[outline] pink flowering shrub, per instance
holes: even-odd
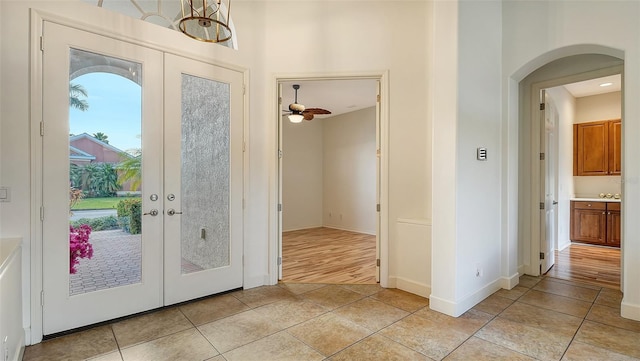
[[[70,225],[69,241],[70,249],[70,273],[73,274],[77,273],[76,267],[79,263],[79,258],[84,258],[91,259],[93,255],[93,248],[89,241],[89,237],[92,230],[90,226],[86,224],[82,224],[77,229]]]

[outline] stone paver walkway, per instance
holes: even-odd
[[[70,295],[74,295],[141,282],[141,234],[132,235],[121,230],[93,231],[90,236],[90,241],[93,246],[94,253],[92,259],[80,259],[76,274],[70,274]]]

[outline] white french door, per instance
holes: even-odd
[[[43,333],[47,335],[235,288],[242,287],[243,100],[242,73],[49,22],[44,22],[42,167]],[[86,211],[77,206],[98,203],[116,194],[127,195],[128,212],[117,210]],[[91,246],[94,255],[81,253],[87,250],[83,237]],[[89,107],[80,113],[78,103],[84,100]],[[70,194],[84,194],[81,199],[70,200]],[[88,238],[82,224],[92,225]],[[83,86],[86,95],[78,94],[78,85]],[[112,103],[103,103],[110,96]]]
[[[172,91],[165,91],[165,144],[164,153],[165,220],[165,304],[171,304],[224,291],[242,286],[243,192],[243,73],[169,54],[165,54],[165,86]]]

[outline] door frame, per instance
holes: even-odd
[[[41,218],[41,206],[43,202],[42,155],[43,151],[40,126],[43,116],[43,56],[41,38],[45,21],[112,38],[117,40],[192,59],[243,73],[244,91],[243,120],[243,144],[247,144],[249,137],[249,88],[249,69],[212,58],[211,53],[232,61],[238,56],[232,49],[222,49],[218,52],[211,52],[211,44],[185,40],[184,35],[171,29],[165,29],[156,25],[105,11],[96,7],[72,4],[67,7],[63,6],[43,9],[31,8],[29,44],[30,53],[29,66],[30,81],[29,94],[30,174],[30,223],[29,248],[24,250],[26,262],[23,267],[23,323],[25,327],[25,343],[29,345],[41,342],[43,338],[43,311],[42,307],[43,287],[43,230]],[[247,198],[249,166],[249,152],[245,149],[243,156],[243,199]],[[112,24],[120,24],[130,30],[130,34],[145,34],[144,39],[130,35],[117,32]],[[248,224],[243,220],[243,234],[247,234]],[[243,269],[243,284],[247,285],[246,274]],[[243,219],[247,219],[247,207],[243,211]],[[243,254],[245,246],[243,238]]]
[[[539,259],[540,247],[540,232],[543,220],[537,206],[540,202],[544,202],[544,194],[541,194],[541,182],[544,178],[540,165],[541,142],[540,135],[544,126],[539,117],[539,106],[540,92],[545,89],[586,80],[617,74],[622,74],[624,84],[624,68],[622,64],[610,67],[568,75],[544,81],[534,82],[528,87],[523,87],[524,93],[521,98],[523,102],[523,117],[520,124],[529,123],[529,147],[521,146],[522,158],[528,160],[528,165],[524,164],[524,173],[520,175],[531,179],[529,198],[521,194],[519,202],[519,210],[524,213],[523,221],[525,222],[523,229],[529,230],[530,236],[525,238],[523,245],[528,252],[528,260],[525,256],[525,264],[521,273],[536,276],[540,275]],[[621,259],[624,246],[621,243]],[[621,271],[621,288],[623,276]]]
[[[379,93],[380,99],[377,105],[379,109],[379,137],[380,155],[379,184],[379,200],[380,204],[378,242],[378,257],[380,261],[380,286],[389,287],[389,249],[388,236],[389,222],[388,217],[389,211],[388,192],[389,178],[388,169],[389,151],[388,147],[389,123],[389,76],[388,71],[339,74],[278,74],[274,76],[272,83],[272,113],[271,140],[271,146],[272,152],[270,168],[269,203],[269,278],[266,283],[274,285],[278,283],[280,265],[278,261],[281,256],[280,242],[282,233],[280,221],[280,212],[278,206],[280,199],[280,171],[279,160],[281,109],[279,98],[279,84],[285,82],[331,80],[354,80],[367,79],[379,81]]]

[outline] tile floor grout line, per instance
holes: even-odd
[[[589,309],[584,316],[580,324],[577,328],[568,344],[560,358],[561,359],[565,356],[568,350],[574,342],[575,338],[583,325],[587,319],[588,316],[592,309],[595,304],[595,301],[599,295],[602,291],[602,287],[598,292],[598,294],[594,299]]]

